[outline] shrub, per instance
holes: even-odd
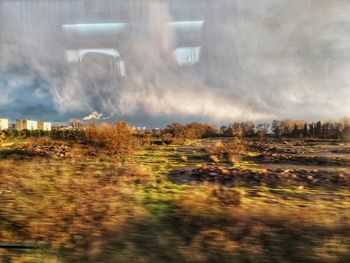
[[[218,136],[218,132],[215,128],[208,124],[195,123],[191,123],[186,125],[183,125],[179,123],[175,123],[167,125],[163,132],[163,135],[170,136],[174,138],[189,139],[198,139],[214,137]]]
[[[109,124],[100,124],[87,127],[80,130],[80,139],[84,142],[103,149],[108,151],[108,153],[113,154],[129,154],[136,144],[132,135],[132,132],[127,123],[123,122],[119,122],[111,125]]]
[[[74,141],[78,139],[79,138],[80,130],[76,129],[64,130],[55,129],[50,132],[52,139],[63,140],[74,140]]]
[[[234,157],[235,155],[235,159],[238,159],[238,156],[243,153],[247,151],[246,145],[245,145],[243,141],[237,139],[235,140],[223,141],[219,141],[212,145],[207,147],[205,147],[205,149],[209,154],[210,155],[225,156],[229,156],[231,159],[233,155]]]
[[[0,131],[0,146],[4,143],[5,139],[5,134],[4,133]]]
[[[21,131],[10,129],[6,129],[8,130],[4,130],[3,133],[8,139],[16,139],[14,138],[22,139],[31,138],[48,137],[52,134],[51,133],[50,131],[36,130],[19,130]]]

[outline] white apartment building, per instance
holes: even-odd
[[[38,129],[40,130],[47,131],[51,131],[52,125],[50,122],[38,121]]]
[[[38,122],[36,121],[21,119],[20,119],[16,121],[16,129],[20,131],[21,130],[38,130]]]
[[[1,119],[0,117],[0,130],[5,130],[9,128],[9,120],[7,119]]]

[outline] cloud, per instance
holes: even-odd
[[[347,101],[350,96],[350,78],[348,73],[350,66],[350,20],[348,16],[350,5],[347,1],[337,0],[284,1],[272,0],[257,1],[251,0],[223,0],[209,1],[206,7],[210,12],[200,11],[199,6],[192,10],[193,1],[125,1],[69,1],[19,1],[0,1],[0,111],[12,116],[24,114],[64,119],[68,116],[80,118],[90,112],[97,112],[108,116],[157,125],[165,120],[196,120],[218,122],[228,122],[239,119],[268,120],[275,118],[318,119],[337,118],[344,115],[350,115],[350,107]],[[169,25],[172,20],[203,20],[203,37],[200,41],[201,50],[198,63],[193,67],[178,67],[173,51],[183,43],[198,45],[198,35],[189,33],[180,36],[178,31]],[[97,48],[117,49],[126,66],[127,78],[116,79],[108,64],[112,61],[103,55],[89,55],[78,65],[66,62],[66,50]],[[124,14],[128,13],[129,25],[123,24],[123,31],[108,35],[105,29],[93,36],[86,32],[72,36],[64,32],[62,25],[101,22],[122,22],[117,10],[122,10]]]
[[[98,112],[93,112],[87,116],[83,118],[84,121],[93,120],[98,120],[102,118],[103,116],[104,115]]]

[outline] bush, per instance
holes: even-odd
[[[175,123],[167,125],[163,132],[163,135],[170,136],[174,138],[189,139],[200,139],[214,137],[218,136],[218,132],[215,128],[208,124],[195,123],[191,123],[186,125],[183,125],[179,123]]]
[[[5,134],[4,133],[0,131],[0,146],[4,143],[5,139]]]
[[[14,139],[16,138],[21,139],[32,138],[47,137],[51,136],[51,132],[50,131],[36,130],[19,130],[21,131],[10,129],[6,129],[8,130],[4,130],[3,133],[8,139]]]
[[[135,145],[134,139],[132,135],[132,132],[127,123],[123,122],[119,122],[111,125],[109,124],[100,124],[87,127],[80,130],[80,139],[84,142],[91,145],[107,150],[111,154],[127,154],[131,152]]]
[[[62,140],[72,140],[74,141],[78,139],[79,137],[80,131],[81,130],[77,129],[64,130],[55,129],[51,131],[51,136],[53,139]]]

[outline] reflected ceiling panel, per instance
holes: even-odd
[[[174,56],[176,60],[179,65],[191,65],[195,64],[199,61],[201,49],[201,47],[183,47],[181,48],[177,48],[174,52]]]
[[[116,32],[125,30],[128,26],[128,24],[126,23],[98,23],[96,24],[70,24],[62,25],[62,29],[69,31],[75,31],[75,32],[91,34],[97,33],[101,33],[112,32],[110,31]]]

